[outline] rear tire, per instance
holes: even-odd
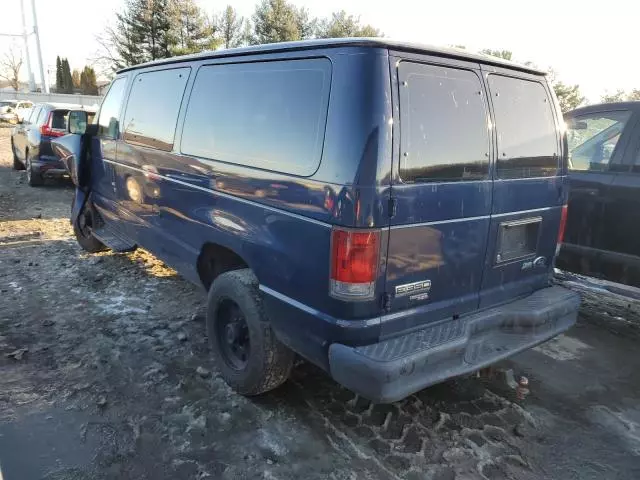
[[[271,328],[263,308],[256,277],[250,269],[242,269],[224,273],[217,277],[211,286],[208,296],[207,315],[207,329],[210,346],[222,376],[229,386],[239,393],[248,396],[258,395],[278,387],[287,380],[294,362],[295,354],[279,341]]]
[[[14,147],[13,139],[11,142],[12,155],[13,159],[13,169],[16,170],[24,170],[25,166],[21,163],[16,154],[15,145]]]
[[[96,253],[108,250],[108,248],[93,235],[93,214],[89,204],[86,203],[75,222],[73,222],[73,228],[76,239],[82,249],[90,253]]]
[[[31,161],[28,155],[28,151],[26,151],[25,156],[25,169],[27,173],[27,182],[29,186],[34,187],[41,186],[44,182],[43,178],[40,173],[34,172],[33,168],[31,164]]]

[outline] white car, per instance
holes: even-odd
[[[33,102],[29,101],[19,101],[15,109],[15,113],[17,117],[19,122],[23,122],[26,117],[27,119],[29,115],[33,106]]]
[[[4,121],[8,121],[12,123],[17,122],[22,122],[28,115],[33,106],[33,102],[29,101],[11,100],[6,101],[0,101],[0,118]]]

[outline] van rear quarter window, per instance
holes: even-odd
[[[400,83],[401,151],[400,176],[403,182],[455,181],[480,179],[487,176],[489,164],[489,136],[488,113],[479,77],[472,71],[410,62],[401,62],[398,68]]]
[[[124,117],[124,140],[128,143],[146,146],[171,152],[173,146],[176,124],[184,92],[189,76],[190,68],[175,68],[177,69],[162,70],[139,74],[134,78]]]
[[[551,101],[544,86],[539,82],[493,74],[488,79],[495,115],[498,149],[497,173],[499,178],[520,178],[554,176],[559,172],[559,139],[554,119]]]
[[[325,58],[251,63],[208,65],[200,68],[195,79],[186,114],[182,135],[181,150],[184,154],[302,176],[310,176],[317,170],[321,158],[327,114],[331,77],[331,62]]]

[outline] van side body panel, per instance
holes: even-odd
[[[299,353],[327,369],[327,346],[334,341],[369,343],[379,338],[379,319],[386,275],[386,230],[382,234],[375,299],[358,302],[345,302],[329,296],[330,243],[332,225],[353,228],[379,228],[388,226],[392,125],[388,56],[386,49],[349,48],[288,52],[231,59],[225,58],[179,64],[180,68],[191,67],[178,119],[173,151],[163,151],[125,141],[121,130],[117,145],[117,157],[110,153],[115,149],[110,141],[94,139],[94,151],[97,155],[95,172],[96,204],[105,221],[133,242],[149,250],[195,284],[203,285],[196,265],[203,246],[211,243],[233,251],[252,269],[258,278],[271,321],[280,338]],[[198,69],[204,66],[241,62],[259,62],[293,60],[310,57],[330,59],[331,65],[331,89],[321,162],[316,172],[309,178],[182,154],[180,148],[185,113]],[[340,325],[342,320],[366,320],[368,332],[357,332]],[[172,68],[169,64],[127,73],[130,77],[127,98],[134,78],[139,74]],[[121,125],[127,108],[126,99],[120,113]],[[306,316],[299,306],[315,314]]]

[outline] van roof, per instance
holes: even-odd
[[[320,39],[275,43],[213,51],[206,51],[194,54],[156,60],[125,68],[118,71],[119,73],[151,66],[203,59],[289,51],[306,50],[347,46],[388,48],[403,51],[427,54],[437,56],[466,60],[503,67],[540,75],[547,75],[544,71],[492,56],[469,52],[464,49],[432,46],[383,38],[340,38],[338,39]]]

